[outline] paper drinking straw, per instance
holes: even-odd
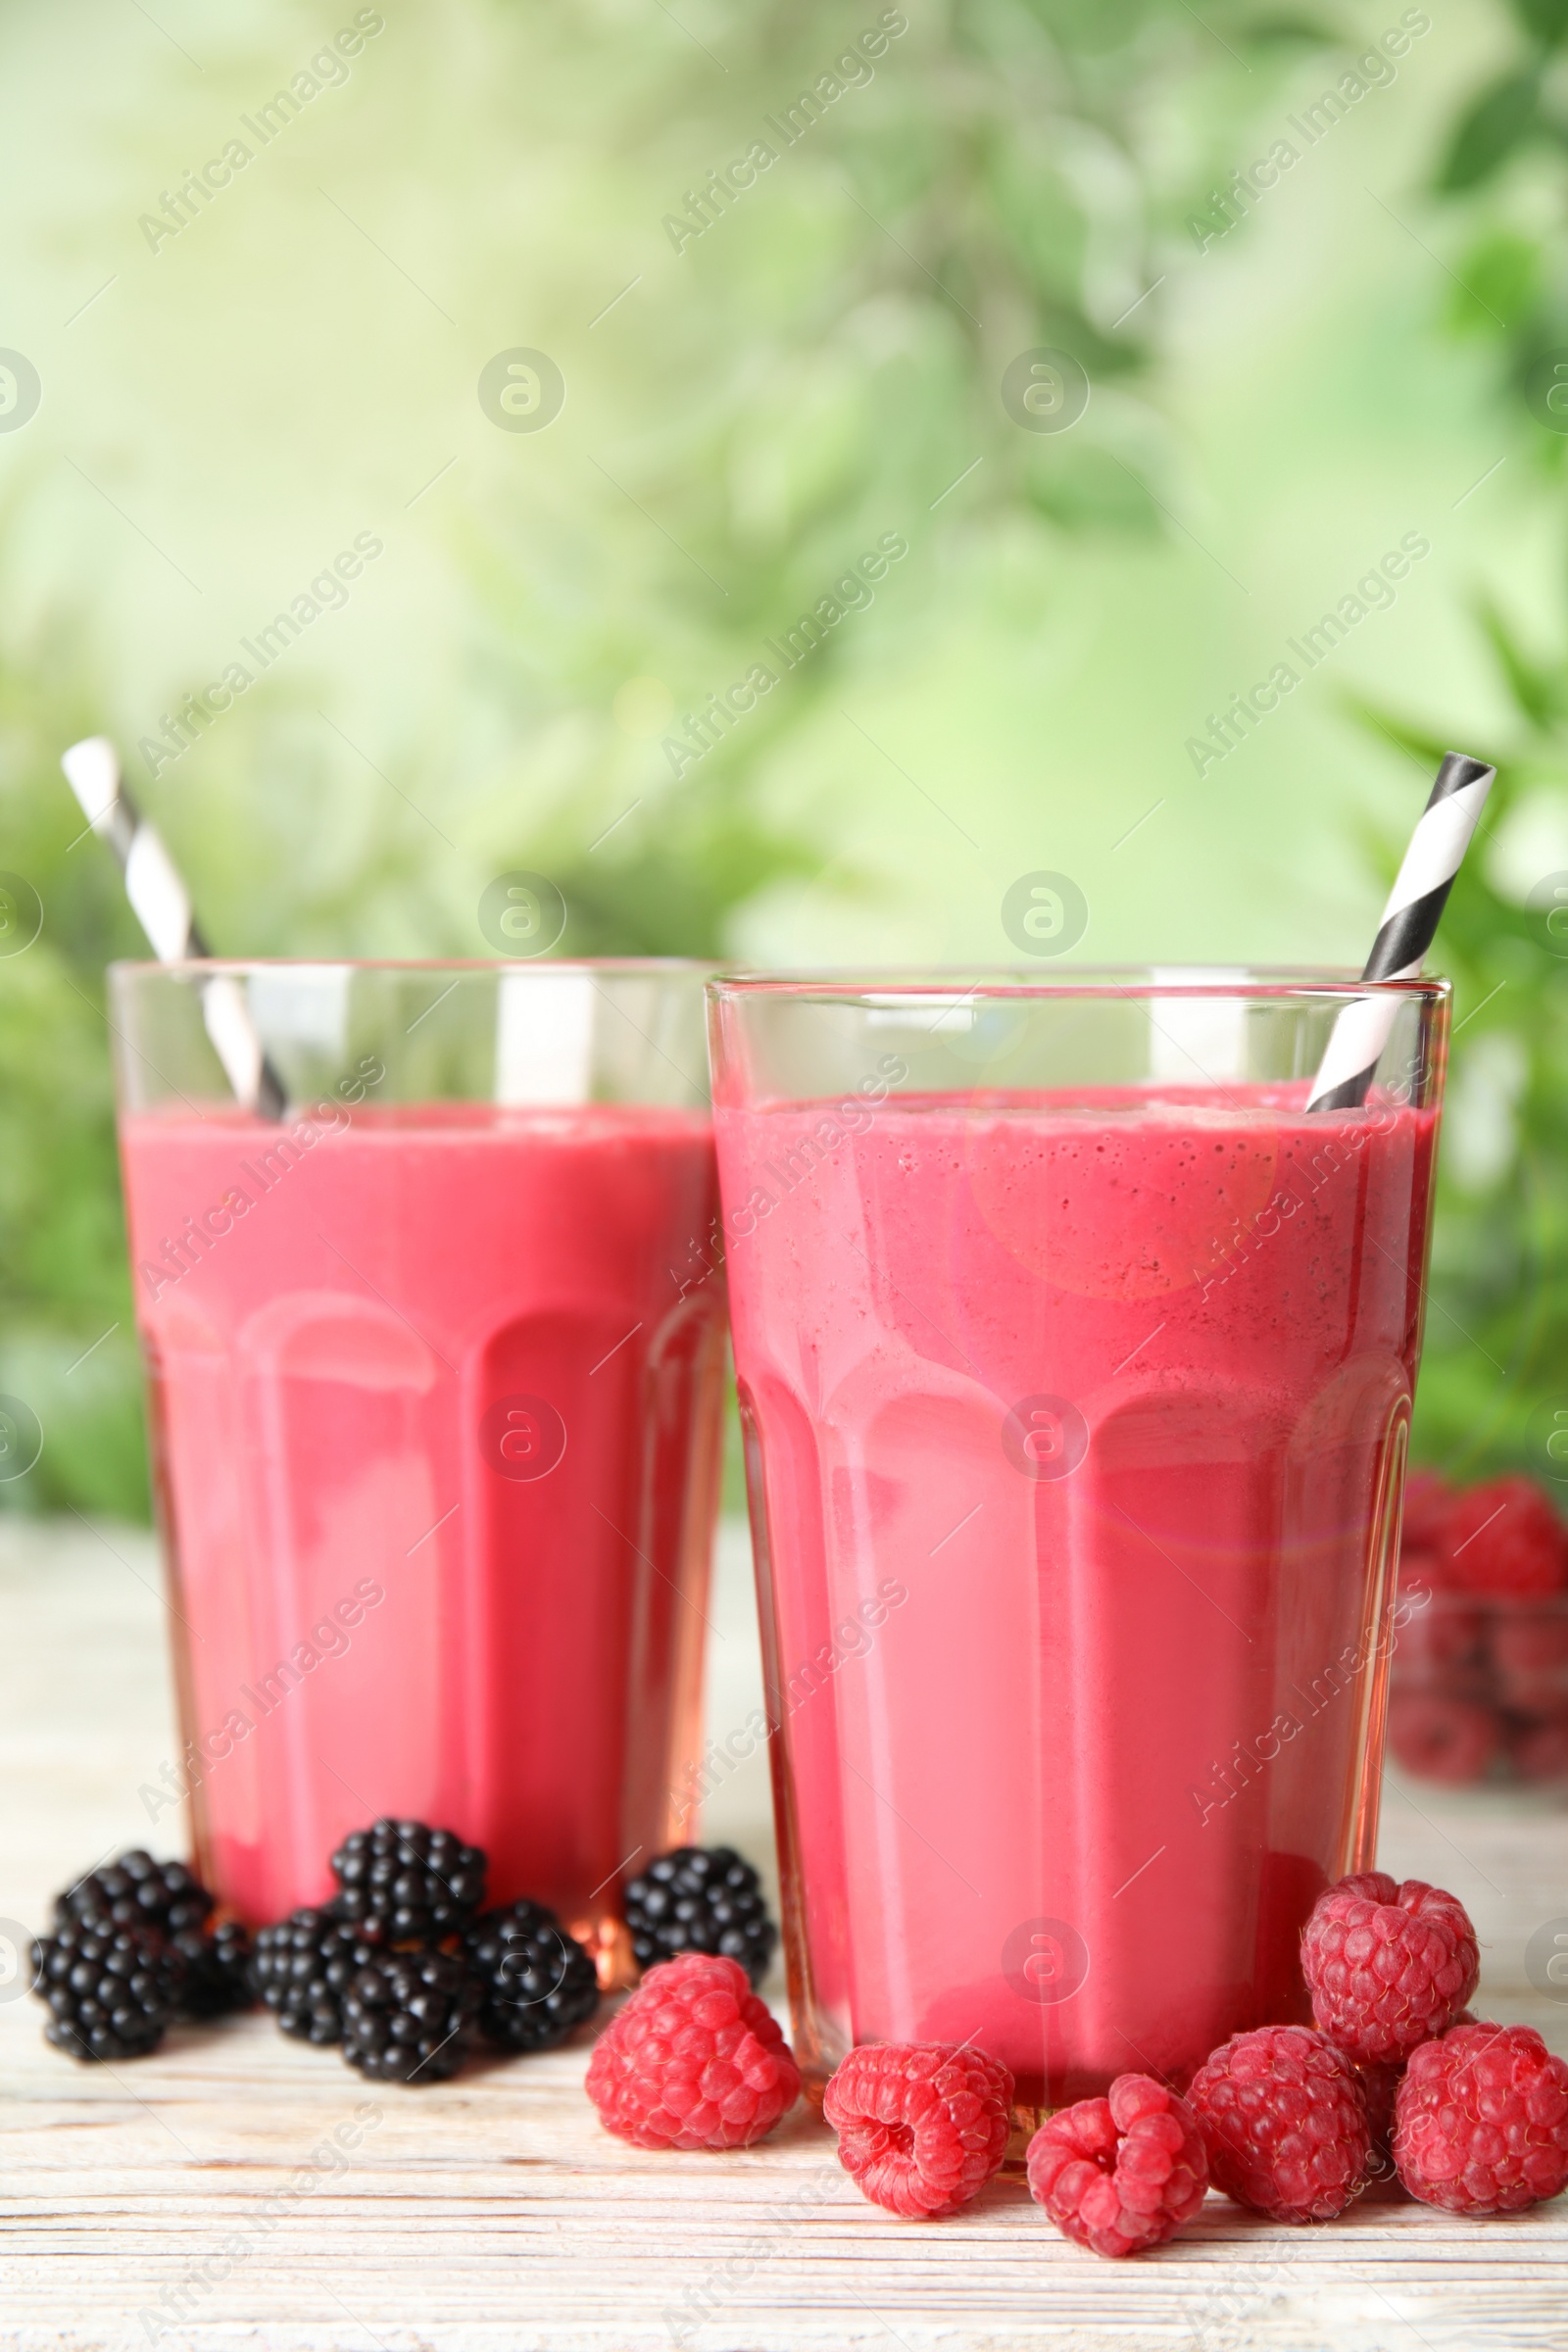
[[[93,830],[112,846],[122,865],[127,898],[161,962],[207,958],[210,953],[196,920],[189,893],[154,827],[142,817],[124,788],[115,748],[107,738],[95,737],[74,744],[62,757],[61,766]],[[268,1118],[280,1119],[287,1100],[282,1083],[264,1051],[240,984],[230,974],[214,974],[199,983],[204,1023],[239,1102]]]
[[[1361,979],[1370,983],[1417,976],[1432,945],[1450,888],[1481,814],[1496,770],[1472,757],[1450,752],[1446,756],[1392,890]],[[1338,1016],[1306,1108],[1329,1111],[1362,1104],[1397,1013],[1396,999],[1363,997],[1347,1005]]]

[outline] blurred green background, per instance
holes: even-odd
[[[49,1433],[36,1472],[0,1486],[0,1506],[145,1512],[140,1406],[111,1132],[102,966],[140,946],[108,853],[81,830],[56,762],[67,742],[102,729],[191,880],[210,938],[229,954],[484,954],[477,900],[505,868],[547,871],[570,907],[562,953],[684,949],[778,961],[1012,959],[1000,902],[1021,872],[1066,870],[1090,903],[1084,959],[1359,961],[1438,751],[1450,742],[1500,760],[1499,790],[1444,929],[1459,1022],[1417,1449],[1465,1472],[1512,1461],[1542,1469],[1568,1385],[1568,1041],[1555,890],[1568,882],[1568,676],[1562,503],[1568,343],[1568,0],[1276,7],[1240,0],[387,0],[377,9],[96,0],[58,10],[0,8],[1,344],[37,370],[38,406],[0,353],[0,865],[42,901],[41,935],[1,934],[0,1389],[27,1399]],[[665,743],[886,533],[909,550],[814,653],[698,760]],[[1211,721],[1336,608],[1346,639],[1222,759]],[[478,391],[488,362],[518,347],[549,355],[565,402],[542,430],[504,429]],[[1071,429],[1040,431],[1003,389],[1009,365],[1042,347],[1070,353],[1092,388]],[[242,648],[363,532],[384,550],[265,670]],[[182,749],[168,719],[236,660],[256,680]],[[1392,604],[1348,615],[1357,581],[1407,534],[1428,543]],[[776,157],[721,201],[709,176],[761,140]]]

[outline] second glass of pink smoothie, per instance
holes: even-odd
[[[1442,982],[1391,983],[1393,1033],[1364,1107],[1310,1115],[1304,1104],[1337,1012],[1362,990],[1345,975],[1125,973],[715,981],[710,1016],[723,1225],[762,1616],[796,2048],[815,2088],[858,2041],[972,2041],[1012,2067],[1025,2109],[1095,2094],[1129,2069],[1184,2082],[1230,2033],[1301,2015],[1298,1932],[1323,1886],[1373,1861],[1398,1505],[1419,1341],[1447,992]]]
[[[249,1921],[269,1921],[332,1892],[328,1857],[345,1833],[384,1814],[449,1827],[488,1850],[492,1901],[534,1895],[599,1947],[606,1976],[616,1974],[618,1881],[674,1838],[682,1788],[699,1750],[704,1610],[717,1487],[724,1335],[721,1284],[692,1280],[717,1213],[698,965],[640,963],[117,966],[114,976],[123,1166],[138,1319],[147,1362],[157,1489],[168,1558],[184,1753],[147,1776],[148,1810],[189,1799],[202,1877]],[[288,1099],[277,1120],[237,1108],[203,1020],[215,974],[269,1055]]]

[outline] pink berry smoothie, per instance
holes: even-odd
[[[451,1827],[489,1851],[492,1901],[533,1894],[579,1928],[597,1929],[615,1900],[617,1872],[668,1838],[687,1760],[700,1750],[701,1635],[718,1464],[723,1308],[711,1286],[684,1295],[672,1274],[714,1212],[713,1148],[706,1113],[624,1105],[515,1109],[446,1103],[330,1110],[279,1128],[233,1113],[128,1116],[122,1141],[140,1325],[150,1376],[157,1478],[170,1560],[185,1758],[148,1784],[147,1804],[189,1786],[203,1875],[248,1920],[269,1921],[332,1891],[328,1855],[345,1833],[385,1813]]]
[[[1323,1884],[1371,1861],[1397,1499],[1420,1323],[1436,1114],[1388,1104],[1307,1119],[1302,1087],[888,1100],[848,1129],[832,1103],[805,1102],[716,1113],[735,1349],[751,1456],[798,2052],[818,2084],[851,2044],[873,2039],[973,2041],[1015,2071],[1021,2103],[1053,2104],[1097,2092],[1129,2068],[1184,2081],[1232,2031],[1301,2014],[1296,1955],[1300,1925]]]

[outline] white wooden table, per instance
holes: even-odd
[[[335,2057],[284,2039],[264,2017],[172,2038],[157,2058],[114,2070],[76,2066],[43,2044],[38,2004],[0,1990],[0,2346],[37,2352],[148,2344],[280,2351],[612,2352],[683,2343],[700,2352],[905,2345],[908,2352],[1158,2347],[1555,2352],[1568,2348],[1568,2198],[1512,2219],[1468,2225],[1404,2202],[1363,2200],[1342,2224],[1302,2231],[1269,2226],[1211,2196],[1195,2231],[1154,2257],[1113,2266],[1066,2245],[1006,2177],[954,2222],[902,2225],[867,2205],[836,2165],[825,2128],[801,2111],[762,2148],[722,2158],[641,2155],[601,2133],[581,2089],[585,2051],[473,2064],[453,2083],[411,2091],[366,2083]],[[66,1522],[65,1531],[0,1522],[0,1773],[10,1796],[0,1823],[0,1917],[39,1925],[54,1887],[111,1847],[152,1839],[135,1791],[174,1750],[152,1546],[143,1536]],[[1386,1866],[1449,1886],[1471,1905],[1486,1945],[1483,2013],[1532,2022],[1568,2052],[1568,2011],[1527,1984],[1523,1947],[1539,1924],[1568,1911],[1568,1812],[1391,1789],[1385,1812]],[[724,1544],[711,1694],[715,1730],[743,1721],[759,1688],[742,1534]],[[707,1830],[771,1861],[764,1768],[747,1764],[710,1803]]]

